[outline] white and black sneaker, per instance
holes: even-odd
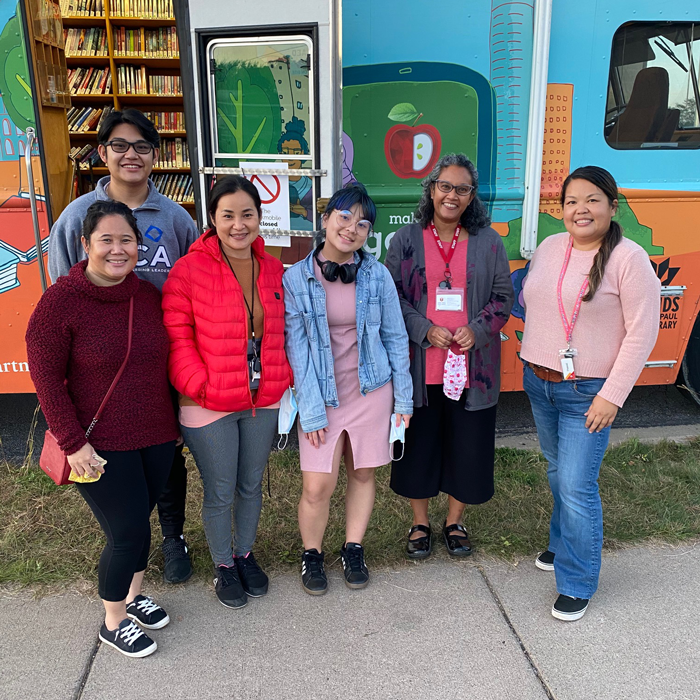
[[[324,567],[324,552],[320,553],[314,548],[304,551],[302,556],[301,579],[304,590],[311,595],[321,595],[325,594],[328,588],[328,582]]]
[[[152,630],[160,629],[166,626],[170,621],[168,614],[148,596],[138,595],[127,606],[127,616],[132,620],[136,621],[144,628]]]
[[[357,543],[347,542],[341,549],[341,557],[346,585],[352,589],[361,589],[366,587],[369,582],[369,575],[367,567],[365,563],[363,546]]]
[[[574,621],[580,619],[585,613],[589,604],[589,599],[572,597],[560,594],[554,604],[552,610],[552,615],[559,620],[568,621]]]
[[[548,550],[546,550],[538,555],[535,561],[536,567],[544,571],[554,571],[554,562],[555,554]]]
[[[134,622],[127,618],[120,623],[117,629],[112,631],[108,630],[104,622],[99,633],[99,639],[104,643],[116,649],[123,654],[130,657],[139,658],[145,657],[155,652],[157,648],[156,642],[146,635],[140,627]]]

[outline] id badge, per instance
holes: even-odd
[[[460,288],[455,288],[447,289],[439,287],[436,290],[436,302],[435,311],[455,311],[460,312],[464,310],[464,289]]]
[[[560,350],[559,354],[562,373],[564,380],[574,380],[576,379],[573,359],[577,351],[570,349],[566,350]]]
[[[261,376],[261,368],[260,351],[261,339],[249,339],[247,357],[249,372],[250,389],[255,390],[258,388]]]

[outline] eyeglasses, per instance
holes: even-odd
[[[372,225],[369,221],[364,219],[357,221],[356,222],[351,212],[346,210],[336,210],[337,218],[342,227],[347,228],[351,227],[355,222],[355,228],[358,235],[367,237],[372,230]]]
[[[449,182],[442,180],[434,180],[433,182],[442,193],[450,193],[454,189],[458,196],[468,196],[476,188],[472,185],[460,185],[456,186]]]
[[[140,140],[135,142],[129,142],[123,139],[114,139],[104,144],[105,147],[110,146],[115,153],[127,153],[132,146],[137,154],[146,155],[150,153],[154,150],[154,146],[150,143],[144,140]]]

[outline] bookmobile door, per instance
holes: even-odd
[[[312,238],[317,228],[319,199],[329,197],[340,180],[340,104],[339,21],[337,2],[317,1],[294,6],[277,0],[256,6],[250,5],[236,16],[236,26],[229,25],[219,3],[177,2],[175,8],[182,45],[189,48],[181,56],[187,120],[197,125],[193,164],[196,188],[198,221],[206,227],[206,196],[216,178],[235,173],[245,175],[259,188],[263,209],[262,231],[269,249],[285,263],[294,263],[310,251]]]

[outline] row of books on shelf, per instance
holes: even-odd
[[[185,130],[184,112],[162,111],[159,112],[144,112],[144,115],[153,122],[159,133],[164,133]]]
[[[162,194],[179,203],[194,203],[193,183],[191,175],[187,174],[181,174],[169,173],[155,175],[152,179],[156,188]]]
[[[174,18],[173,4],[173,0],[110,0],[110,16],[117,17],[152,18],[170,19]]]
[[[84,107],[72,107],[67,113],[68,128],[70,133],[79,133],[93,131],[98,131],[102,123],[107,116],[114,108],[110,106],[106,106],[102,108]]]
[[[68,85],[71,95],[102,95],[110,93],[112,77],[109,66],[102,68],[91,66],[68,69],[67,73]]]
[[[61,13],[64,18],[75,16],[98,17],[105,17],[105,9],[104,0],[60,0],[60,5]]]
[[[176,28],[172,26],[155,29],[114,27],[114,56],[122,57],[179,58],[179,49]]]
[[[67,57],[78,56],[108,56],[107,37],[107,33],[105,28],[91,27],[89,28],[72,28],[64,29],[65,47],[65,53]]]
[[[78,164],[79,169],[84,170],[88,170],[92,167],[96,167],[102,164],[103,162],[98,152],[97,147],[91,144],[87,144],[81,147],[77,146],[72,147],[69,153],[69,158]]]
[[[160,150],[159,159],[155,166],[157,168],[190,168],[189,151],[187,141],[182,138],[176,138],[174,139],[162,139],[160,143]]]
[[[117,84],[119,94],[126,95],[130,94],[143,95],[178,96],[182,95],[181,76],[159,75],[148,75],[146,66],[122,65],[117,65]]]

